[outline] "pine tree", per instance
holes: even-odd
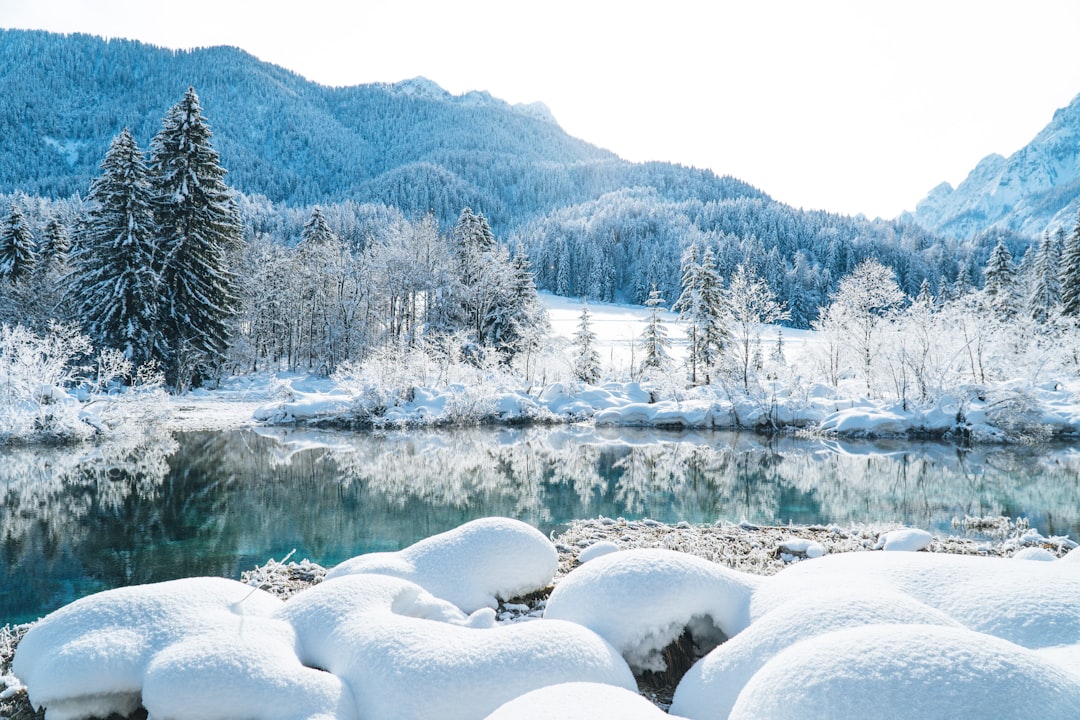
[[[334,307],[344,254],[344,248],[339,238],[330,228],[320,207],[316,206],[303,227],[296,254],[296,277],[301,295],[296,314],[298,325],[296,329],[300,345],[299,352],[306,355],[306,368],[326,373],[331,372],[337,363],[334,350],[337,331],[333,317]]]
[[[1032,269],[1032,276],[1027,305],[1028,312],[1033,319],[1041,323],[1047,321],[1060,306],[1062,299],[1061,287],[1058,270],[1060,261],[1055,240],[1049,234],[1045,234],[1039,246]]]
[[[574,351],[572,369],[575,376],[580,380],[587,383],[594,384],[600,380],[600,360],[596,347],[596,336],[590,327],[588,306],[583,304],[579,325],[572,339],[572,346]]]
[[[547,314],[539,299],[532,270],[523,246],[519,243],[512,264],[513,279],[507,311],[506,331],[502,336],[499,349],[506,354],[508,360],[520,354],[528,355],[538,349],[549,328]]]
[[[37,246],[21,208],[13,200],[11,210],[0,229],[0,278],[5,279],[13,285],[30,276],[37,262]]]
[[[161,287],[166,303],[162,315],[168,357],[165,366],[167,380],[179,391],[192,381],[197,383],[207,379],[222,360],[228,345],[228,320],[239,310],[235,278],[229,267],[230,255],[240,247],[240,228],[236,210],[217,153],[211,145],[211,133],[193,88],[189,88],[182,100],[170,109],[151,145],[150,168],[155,197],[154,211],[159,233]]]
[[[726,324],[722,284],[716,270],[714,255],[710,247],[706,249],[699,263],[696,245],[690,245],[683,255],[681,293],[673,308],[687,324],[688,349],[687,362],[690,368],[690,379],[692,384],[699,384],[699,375],[706,385],[710,382],[710,370],[717,362],[730,337]]]
[[[61,267],[66,264],[71,247],[71,242],[67,232],[59,219],[53,217],[47,224],[44,230],[39,255],[40,264],[47,268]]]
[[[156,242],[151,190],[143,154],[126,128],[114,138],[101,166],[102,173],[91,185],[88,199],[93,204],[81,241],[72,258],[75,278],[74,295],[75,312],[82,320],[88,334],[99,347],[120,350],[137,365],[160,358],[164,349],[159,328],[159,290],[155,264]]]
[[[506,247],[498,244],[483,214],[474,214],[471,209],[465,208],[451,234],[452,243],[458,267],[458,277],[454,287],[458,302],[458,311],[451,314],[450,321],[467,332],[473,342],[484,347],[501,348],[512,333],[510,306],[514,283],[513,271]]]
[[[1006,316],[1011,315],[1015,309],[1015,299],[1018,270],[1006,245],[1003,238],[1000,238],[994,248],[984,271],[984,281],[983,292],[992,307],[999,315]]]
[[[1062,306],[1062,311],[1065,315],[1076,318],[1080,317],[1080,217],[1078,217],[1077,223],[1072,233],[1066,240],[1060,266],[1060,279]]]
[[[653,369],[663,372],[667,371],[672,363],[669,352],[670,342],[664,322],[660,312],[665,302],[654,283],[645,304],[650,310],[647,322],[640,339],[644,356],[639,370],[644,374]]]

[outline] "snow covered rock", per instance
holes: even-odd
[[[1008,642],[966,629],[936,625],[883,624],[850,628],[828,633],[794,644],[774,657],[747,683],[733,708],[728,720],[894,720],[950,720],[958,718],[1039,718],[1043,720],[1068,720],[1080,717],[1080,680],[1028,650]]]
[[[744,629],[749,622],[749,605],[752,592],[761,579],[691,555],[661,549],[638,549],[603,555],[573,570],[556,587],[548,600],[544,618],[570,621],[591,629],[615,646],[635,671],[663,671],[667,667],[661,651],[688,628],[699,646],[710,648]]]
[[[880,536],[874,548],[886,551],[917,552],[928,546],[933,541],[933,536],[925,530],[912,528],[903,528],[884,533]]]
[[[357,574],[322,583],[291,598],[279,614],[296,628],[302,662],[322,668],[342,678],[355,698],[360,717],[371,718],[467,720],[484,717],[504,703],[542,686],[575,681],[591,681],[633,690],[637,687],[627,665],[613,648],[601,638],[578,624],[544,620],[483,628],[465,627],[466,618],[447,602],[439,600],[415,584],[398,578],[369,574]]]
[[[677,686],[671,712],[691,718],[727,717],[745,685],[770,659],[798,641],[843,628],[889,623],[934,624],[959,627],[957,623],[941,612],[933,609],[903,594],[870,590],[845,591],[837,593],[822,589],[794,599],[758,619],[742,632],[716,648],[692,667]]]
[[[411,581],[436,596],[449,601],[467,613],[486,607],[495,609],[498,605],[498,598],[507,599],[545,588],[551,583],[558,565],[558,552],[548,538],[528,524],[510,518],[480,518],[449,531],[426,538],[400,551],[362,555],[343,562],[327,573],[326,580],[362,573],[387,575]]]
[[[802,538],[788,538],[783,540],[780,546],[783,552],[803,555],[807,558],[812,559],[820,557],[826,554],[826,548],[820,543],[813,540]]]
[[[620,551],[618,545],[611,541],[599,541],[582,550],[578,555],[578,559],[579,563],[585,563],[601,556]]]
[[[352,696],[342,680],[333,674],[301,665],[295,651],[295,640],[290,632],[290,642],[269,642],[261,627],[266,621],[249,627],[237,636],[195,634],[164,649],[150,663],[144,680],[143,704],[151,716],[174,720],[234,720],[241,717],[255,717],[261,720],[343,720],[357,716]]]
[[[1031,649],[1080,643],[1080,565],[1066,562],[1018,562],[1011,559],[930,553],[894,553],[856,552],[835,554],[789,566],[765,582],[755,591],[751,604],[751,618],[756,621],[775,608],[820,589],[903,593],[946,614],[968,628],[1005,639]]]
[[[893,409],[865,406],[858,406],[835,412],[822,420],[818,428],[825,433],[863,437],[877,437],[903,435],[911,428],[911,417]]]
[[[501,706],[484,720],[589,720],[672,720],[673,716],[666,713],[638,694],[619,687],[595,683],[573,682],[549,686],[525,694]]]
[[[14,659],[13,671],[26,684],[32,703],[47,706],[50,720],[126,714],[138,707],[153,665],[160,660],[166,664],[173,647],[181,644],[192,657],[215,654],[206,667],[220,672],[236,661],[213,649],[242,648],[254,664],[231,676],[231,689],[242,697],[255,693],[272,708],[293,692],[325,699],[335,692],[320,672],[299,666],[292,651],[294,636],[291,627],[270,617],[283,605],[279,599],[238,582],[220,578],[195,578],[121,588],[83,598],[58,610],[35,624],[21,641]],[[148,707],[156,716],[173,718],[200,717],[186,711],[190,690],[178,692],[168,673],[155,675],[158,689],[147,694]],[[221,718],[248,711],[235,704],[223,706]],[[289,685],[261,682],[272,677],[288,677]],[[268,666],[290,666],[285,674],[270,669],[259,677]],[[267,717],[304,717],[308,715],[268,715]],[[252,653],[252,642],[260,647]]]

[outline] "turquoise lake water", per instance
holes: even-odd
[[[140,444],[71,449],[9,448],[0,450],[0,624],[32,620],[83,595],[113,587],[198,575],[238,577],[242,571],[289,554],[328,565],[367,551],[395,550],[479,516],[498,515],[519,518],[550,534],[572,519],[604,516],[704,523],[745,520],[760,524],[840,524],[897,522],[941,533],[951,533],[953,519],[968,516],[1025,517],[1040,532],[1080,539],[1080,453],[1066,446],[984,447],[965,451],[948,444],[908,442],[841,442],[729,433],[686,433],[564,426],[552,428],[481,428],[440,432],[342,433],[276,429],[187,433]]]

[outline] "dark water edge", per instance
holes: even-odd
[[[760,524],[839,524],[896,522],[948,534],[954,518],[990,516],[1024,517],[1043,534],[1080,537],[1080,454],[1067,444],[963,448],[936,442],[809,440],[727,432],[681,432],[560,426],[365,433],[286,429],[183,433],[146,443],[92,448],[6,448],[0,451],[0,558],[4,573],[0,593],[0,624],[28,621],[84,595],[112,587],[200,575],[238,577],[242,571],[290,553],[329,566],[360,553],[397,549],[480,516],[497,515],[519,518],[550,534],[572,519],[605,516],[705,523],[746,520]]]

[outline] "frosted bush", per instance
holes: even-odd
[[[165,411],[161,375],[153,368],[135,368],[119,351],[103,350],[94,356],[91,341],[72,325],[52,323],[41,336],[22,326],[0,326],[0,441],[43,440],[78,441],[99,434],[124,433],[158,419]]]

